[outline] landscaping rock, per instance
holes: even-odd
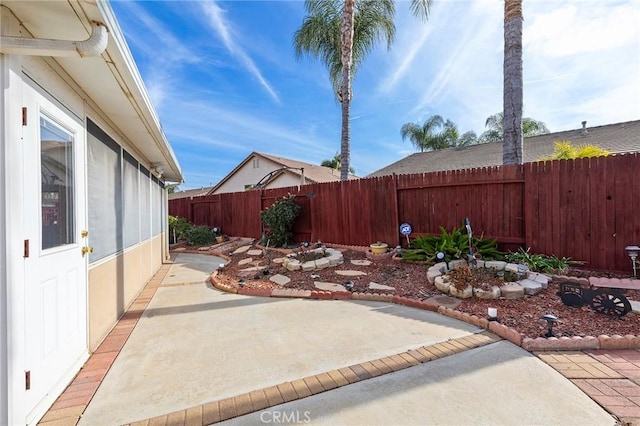
[[[238,261],[238,265],[244,265],[253,262],[253,258],[249,257],[249,258],[242,259]]]
[[[458,267],[462,267],[467,266],[467,262],[463,259],[457,259],[449,262],[449,269],[454,269]]]
[[[300,270],[301,268],[301,262],[298,262],[300,261],[293,259],[291,259],[286,262],[282,264],[288,269],[286,270],[293,271]]]
[[[278,274],[269,278],[269,281],[282,286],[285,286],[291,282],[290,278],[280,274]]]
[[[317,289],[327,291],[334,292],[338,291],[342,292],[346,292],[347,291],[345,287],[339,284],[332,283],[328,282],[314,282],[314,285]]]
[[[250,245],[246,246],[243,246],[236,249],[232,254],[239,254],[247,252],[251,247]]]
[[[474,295],[479,298],[482,299],[496,299],[500,297],[501,296],[501,292],[499,287],[497,286],[491,286],[493,287],[489,290],[484,290],[480,288],[474,288]]]
[[[343,263],[344,262],[344,258],[342,253],[336,250],[328,250],[330,254],[327,258],[329,261],[331,266],[336,266]]]
[[[473,295],[473,287],[470,285],[461,290],[458,290],[455,286],[451,285],[449,288],[449,294],[452,296],[457,297],[463,299],[467,298],[471,298]]]
[[[395,288],[390,286],[379,284],[374,282],[370,282],[369,285],[369,289],[374,290],[384,290],[395,291]]]
[[[536,281],[535,281],[528,279],[523,279],[525,280],[518,281],[518,284],[524,288],[524,290],[525,294],[530,295],[534,295],[540,293],[542,290],[542,284]]]
[[[285,258],[283,257],[278,257],[280,258],[276,258],[272,260],[273,263],[278,264],[282,264],[285,260]]]
[[[550,280],[548,276],[538,273],[529,273],[528,275],[528,279],[534,281],[539,282],[542,286],[543,289],[546,289]]]
[[[439,290],[444,293],[449,293],[449,291],[450,283],[444,280],[443,276],[436,276],[434,280],[434,286]]]
[[[184,247],[181,247],[171,250],[177,252],[182,252],[186,251],[186,248]]]
[[[252,272],[259,271],[265,268],[265,266],[263,266],[257,265],[259,266],[255,266],[247,268],[242,269],[238,272]]]
[[[201,251],[209,251],[210,249],[210,247],[208,246],[204,247],[200,247],[196,250]]]
[[[518,264],[512,263],[507,263],[504,268],[505,271],[509,272],[518,273]]]
[[[309,261],[302,263],[301,267],[302,271],[309,272],[307,271],[312,271],[316,269],[316,266],[315,261]]]
[[[493,268],[499,270],[504,270],[507,264],[506,262],[502,261],[485,261],[485,267],[488,268]]]
[[[262,250],[254,249],[252,250],[248,250],[247,253],[248,255],[253,256],[261,256],[263,255],[263,251]]]
[[[323,258],[315,260],[315,265],[316,269],[323,269],[327,268],[331,266],[331,264],[328,258]]]
[[[429,283],[434,284],[436,277],[438,277],[442,276],[442,272],[432,267],[427,272],[427,278],[429,282]]]
[[[508,283],[501,287],[500,286],[501,297],[511,300],[512,299],[520,299],[524,298],[525,291],[523,287],[516,283]]]
[[[336,274],[344,276],[360,276],[367,275],[367,273],[361,271],[349,270],[338,270],[340,271],[335,271]]]
[[[444,273],[448,271],[448,267],[446,262],[441,262],[437,263],[428,269],[430,270],[434,269],[442,273]]]
[[[435,296],[425,300],[428,302],[433,303],[440,306],[451,309],[456,309],[462,302],[462,300],[444,295]]]
[[[353,264],[359,266],[368,266],[372,264],[373,263],[369,260],[356,259],[352,259],[351,262]]]

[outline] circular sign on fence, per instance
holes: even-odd
[[[407,223],[404,223],[400,225],[400,233],[406,236],[410,235],[412,231],[412,229],[411,225]]]

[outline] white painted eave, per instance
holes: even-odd
[[[108,2],[104,0],[46,0],[40,1],[2,0],[2,4],[11,10],[21,22],[28,36],[41,39],[60,40],[85,40],[91,37],[92,23],[97,22],[105,25],[109,35],[106,49],[99,56],[89,57],[72,56],[52,57],[108,119],[128,144],[134,147],[141,161],[146,162],[146,166],[163,170],[162,179],[169,182],[183,182],[183,175],[174,153],[165,135],[137,67],[113,12]]]

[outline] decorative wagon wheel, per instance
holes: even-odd
[[[608,289],[597,290],[591,301],[591,307],[595,312],[618,316],[621,317],[625,315],[632,310],[631,306],[627,298],[620,294],[615,293]]]
[[[560,296],[562,301],[566,306],[575,307],[581,307],[587,302],[583,296],[583,287],[579,284],[572,282],[564,282],[560,284]]]

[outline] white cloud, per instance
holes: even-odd
[[[550,57],[557,57],[574,55],[586,52],[593,52],[636,43],[640,40],[640,9],[637,1],[618,5],[613,2],[600,2],[587,5],[574,2],[566,3],[557,8],[549,9],[545,3],[541,9],[538,4],[534,3],[531,12],[533,18],[530,25],[526,25],[527,20],[525,17],[525,28],[523,32],[523,45],[534,53]]]
[[[231,35],[230,23],[224,18],[224,12],[215,1],[202,3],[202,6],[205,13],[209,18],[209,22],[220,38],[231,55],[244,65],[247,70],[258,80],[260,84],[277,103],[281,103],[278,95],[262,74],[262,73],[241,46],[235,42]]]

